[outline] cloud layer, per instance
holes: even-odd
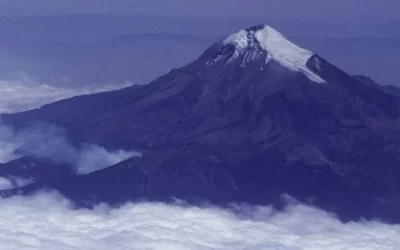
[[[87,86],[81,87],[68,87],[64,85],[57,86],[37,82],[26,75],[23,76],[16,79],[4,80],[0,79],[0,114],[18,112],[40,107],[45,104],[79,95],[103,92],[119,89],[132,85],[131,83]]]
[[[344,224],[326,212],[299,204],[289,205],[285,211],[277,212],[268,207],[259,207],[239,206],[241,214],[216,208],[204,208],[152,203],[127,204],[114,210],[102,204],[93,210],[70,210],[69,202],[55,194],[40,194],[29,198],[17,197],[0,200],[0,240],[2,249],[63,249],[67,250],[74,249],[96,250],[107,249],[160,249],[164,250],[171,249],[245,249],[316,250],[351,249],[370,250],[374,249],[389,250],[397,250],[400,246],[400,225],[387,225],[377,222],[357,222]]]

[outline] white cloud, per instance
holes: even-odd
[[[16,188],[20,187],[33,183],[33,181],[29,179],[25,179],[16,177],[8,176],[10,177],[0,177],[0,190],[3,190]]]
[[[10,161],[17,158],[19,157],[13,153],[17,149],[18,143],[14,140],[15,136],[14,131],[11,127],[0,124],[0,163],[2,163]]]
[[[11,180],[7,178],[1,177],[0,178],[0,190],[10,189],[14,188],[14,186]]]
[[[103,205],[92,210],[72,210],[66,200],[54,194],[42,194],[31,197],[16,197],[0,200],[0,249],[52,249],[80,249],[91,250],[114,249],[118,250],[129,249],[158,249],[162,250],[197,249],[264,249],[297,250],[301,249],[316,250],[358,249],[363,250],[400,250],[400,226],[383,224],[378,222],[357,222],[344,224],[326,212],[299,204],[290,205],[285,211],[277,212],[268,207],[241,207],[245,214],[240,216],[230,211],[216,208],[204,208],[152,203],[127,204],[117,209],[112,209]]]
[[[115,151],[108,151],[104,148],[96,145],[88,145],[90,146],[85,146],[80,149],[80,153],[78,157],[76,164],[78,169],[78,174],[85,174],[114,165],[129,158],[136,157],[141,157],[142,155],[141,153],[134,151],[117,150]]]
[[[38,82],[27,75],[20,73],[17,78],[9,79],[0,79],[0,114],[18,112],[40,107],[40,106],[63,99],[69,98],[74,96],[109,91],[123,88],[132,85],[131,83],[116,84],[114,83],[106,85],[95,85],[79,87],[69,87],[65,84],[61,84],[57,86]]]
[[[91,144],[87,144],[76,146],[70,143],[67,138],[66,133],[62,128],[47,124],[40,124],[19,130],[15,130],[11,127],[0,123],[0,163],[5,163],[24,156],[33,156],[50,160],[56,163],[67,163],[76,168],[78,174],[85,174],[114,165],[129,158],[142,156],[141,153],[131,150],[107,150],[103,147]]]

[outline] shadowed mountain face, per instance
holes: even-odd
[[[355,75],[354,78],[359,81],[368,85],[380,88],[385,92],[390,95],[395,95],[399,97],[400,97],[400,89],[394,85],[380,85],[370,78],[362,75]]]
[[[145,155],[87,175],[58,177],[2,193],[9,196],[17,191],[29,193],[44,187],[55,188],[80,205],[89,206],[95,202],[106,201],[114,204],[129,200],[145,199],[166,201],[176,198],[198,203],[205,201],[220,205],[236,202],[255,204],[281,204],[280,196],[287,193],[299,200],[336,213],[344,220],[376,217],[389,221],[399,221],[400,185],[397,181],[400,177],[398,150],[400,143],[398,120],[400,113],[400,98],[377,85],[370,84],[348,75],[320,57],[291,43],[283,36],[268,26],[261,25],[236,33],[210,47],[196,61],[159,78],[148,85],[130,87],[122,90],[74,98],[47,105],[37,110],[3,116],[3,121],[17,128],[44,121],[64,127],[74,142],[88,142],[111,148],[124,148],[142,151]]]

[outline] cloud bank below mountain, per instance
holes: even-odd
[[[0,240],[4,249],[72,249],[121,249],[251,249],[312,250],[355,249],[370,250],[375,249],[394,250],[400,248],[400,225],[388,225],[378,222],[356,222],[344,224],[331,215],[318,209],[299,204],[291,204],[283,212],[278,212],[269,207],[235,206],[235,212],[211,207],[191,207],[178,204],[170,205],[159,203],[129,203],[119,208],[111,208],[102,204],[93,210],[72,210],[69,202],[57,194],[42,193],[31,197],[16,197],[0,200]]]

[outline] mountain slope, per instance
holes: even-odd
[[[400,97],[400,88],[399,88],[394,85],[380,85],[370,78],[362,75],[356,75],[352,77],[365,84],[373,86],[382,90],[389,95],[394,95],[398,97]]]
[[[281,194],[289,194],[303,202],[310,203],[336,213],[344,220],[366,217],[376,217],[390,221],[398,221],[400,217],[396,211],[400,203],[398,195],[400,174],[398,152],[400,133],[398,126],[400,99],[368,84],[358,81],[318,56],[293,44],[276,31],[263,24],[238,32],[214,44],[196,60],[180,69],[175,69],[146,86],[135,86],[118,91],[74,98],[47,105],[40,109],[2,117],[3,121],[18,128],[39,121],[45,121],[64,127],[75,143],[88,142],[111,148],[125,148],[143,151],[143,157],[129,160],[91,174],[33,184],[21,190],[29,193],[43,187],[55,188],[79,204],[86,205],[101,201],[117,203],[132,199],[169,200],[174,197],[196,203],[206,201],[221,205],[236,202],[255,204],[281,204]],[[2,194],[13,194],[13,190]]]

